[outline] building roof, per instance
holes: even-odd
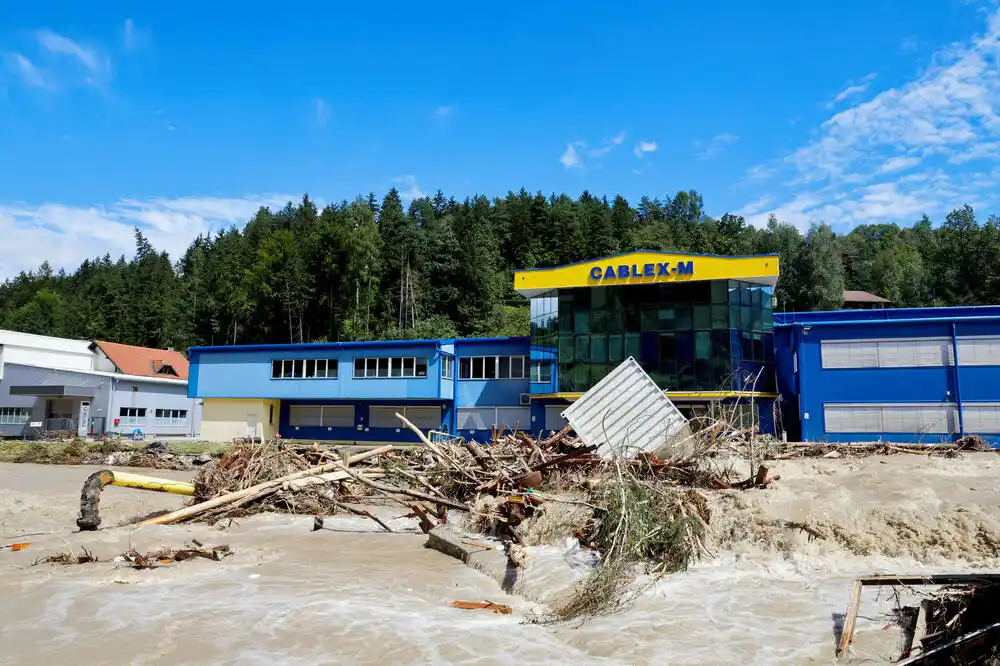
[[[892,301],[868,292],[857,290],[845,290],[843,293],[843,302],[848,303],[883,303],[887,304]]]
[[[1000,320],[1000,306],[960,306],[954,307],[902,308],[862,309],[802,312],[774,312],[774,327],[883,323],[904,323],[928,321]]]
[[[175,351],[141,347],[100,341],[95,341],[92,346],[99,348],[116,367],[119,372],[130,375],[145,377],[156,377],[170,379],[188,380],[189,372],[189,362],[181,353]]]
[[[233,345],[197,346],[189,348],[188,352],[193,355],[204,352],[246,351],[291,352],[306,351],[328,349],[332,350],[341,349],[357,349],[387,347],[428,346],[455,343],[461,344],[476,343],[529,342],[529,336],[512,336],[506,337],[421,339],[411,340],[387,340],[297,343],[268,343]]]

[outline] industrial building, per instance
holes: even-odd
[[[637,252],[565,266],[514,272],[514,288],[530,302],[530,329],[526,337],[267,345],[191,348],[189,396],[203,400],[202,437],[225,442],[237,437],[315,439],[365,443],[418,441],[394,416],[398,412],[424,430],[487,441],[495,427],[551,432],[565,426],[562,411],[624,360],[633,357],[688,418],[720,406],[775,436],[808,441],[951,441],[971,432],[1000,442],[1000,308],[861,309],[808,313],[779,313],[772,293],[779,274],[778,256],[727,257]]]
[[[199,434],[200,402],[187,396],[188,361],[180,352],[85,340],[73,340],[0,330],[0,437],[19,437],[41,438],[51,434],[99,437],[109,434],[129,436],[138,431],[145,436],[170,437],[193,437]]]
[[[628,356],[635,359],[688,415],[697,414],[720,402],[740,403],[772,430],[774,398],[773,291],[779,272],[777,256],[731,257],[636,252],[572,265],[515,272],[514,288],[530,300],[531,326],[528,337],[199,347],[190,349],[190,396],[203,400],[202,435],[204,439],[227,441],[237,437],[322,439],[353,442],[417,441],[394,416],[399,411],[421,428],[485,441],[495,426],[535,431],[559,430],[565,423],[560,413]]]
[[[976,434],[994,443],[1000,442],[1000,307],[970,307],[860,310],[775,314],[775,331],[778,387],[781,395],[780,426],[792,440],[845,442],[872,441],[920,443],[950,442],[966,434]]]

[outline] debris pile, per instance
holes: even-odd
[[[152,569],[192,559],[204,559],[220,561],[233,553],[228,545],[205,547],[194,539],[189,547],[177,549],[166,547],[143,554],[135,550],[126,551],[112,560],[116,565],[125,566],[136,569]],[[69,551],[37,558],[33,565],[48,564],[56,564],[69,565],[101,562],[101,560],[85,547],[81,547],[80,555]]]
[[[849,651],[861,603],[861,589],[866,586],[891,586],[897,593],[902,589],[915,592],[922,598],[917,606],[898,605],[895,610],[903,635],[903,647],[898,664],[933,666],[949,664],[1000,664],[1000,606],[996,603],[1000,590],[1000,574],[940,574],[936,575],[885,575],[860,578],[855,581],[837,652],[842,657]],[[920,593],[919,589],[936,587],[933,593]]]
[[[768,459],[784,459],[810,457],[831,458],[905,454],[932,456],[954,457],[963,452],[988,452],[996,450],[978,435],[969,434],[953,442],[933,444],[892,444],[887,442],[834,444],[830,443],[805,443],[787,444],[774,439],[769,447]]]

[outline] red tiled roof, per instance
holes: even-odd
[[[174,378],[187,381],[189,372],[188,360],[179,352],[98,341],[94,341],[94,345],[100,348],[121,373],[139,376],[170,378]]]

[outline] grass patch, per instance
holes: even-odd
[[[142,452],[150,442],[122,440],[111,440],[90,442],[77,438],[69,442],[35,441],[12,440],[0,441],[0,463],[69,464],[81,464],[88,455],[95,454],[109,454],[124,451]],[[165,442],[168,453],[178,455],[219,454],[230,448],[231,444],[196,441]]]

